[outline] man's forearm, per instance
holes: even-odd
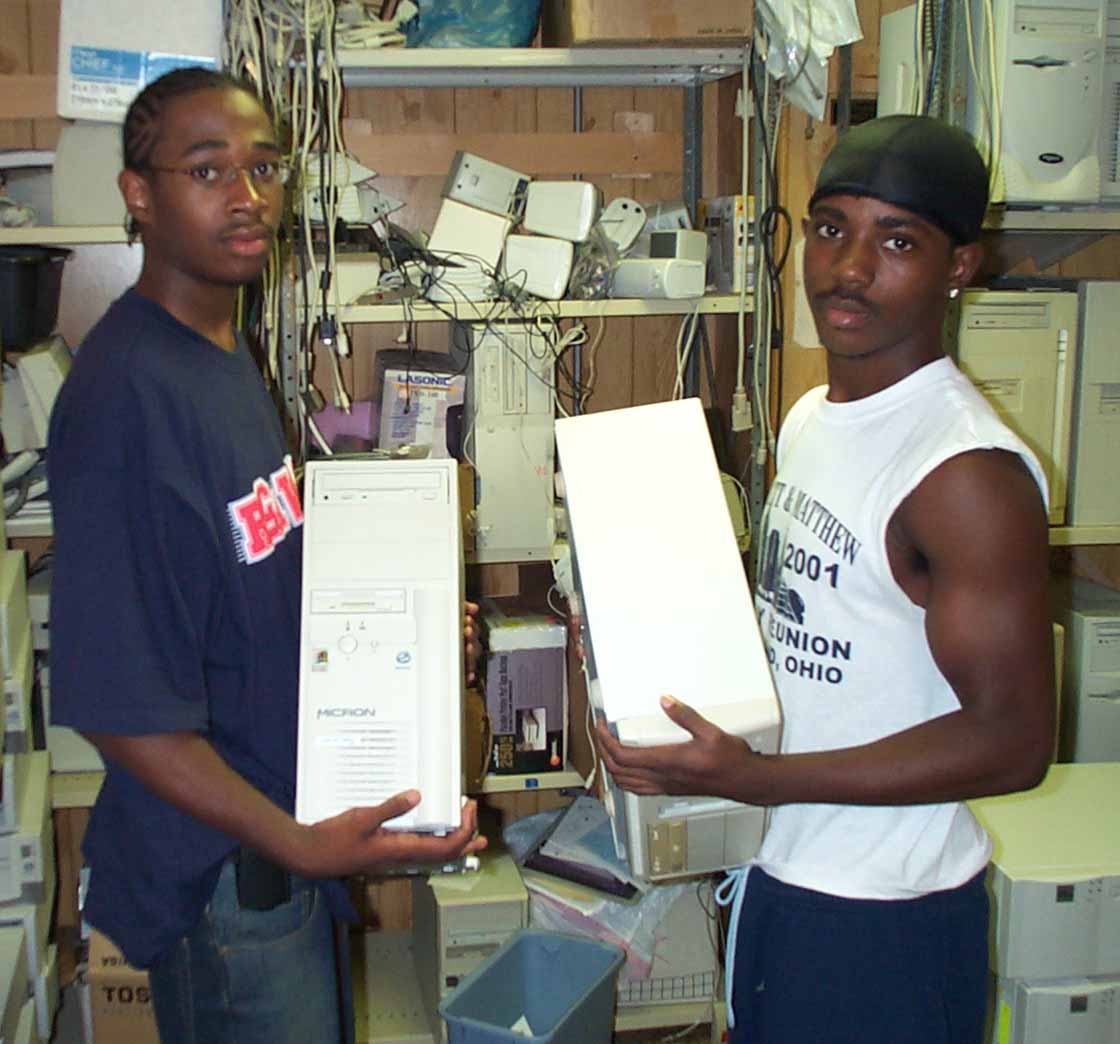
[[[173,806],[264,854],[290,869],[299,871],[303,846],[306,842],[305,830],[295,820],[229,766],[206,739],[194,732],[174,732],[139,736],[127,736],[105,733],[85,733],[86,737],[109,759],[121,766],[152,791]]]
[[[1028,788],[1040,781],[1049,761],[1049,745],[1037,738],[1042,730],[1016,729],[990,722],[978,723],[965,712],[955,711],[865,745],[843,749],[772,756],[749,756],[728,772],[728,796],[749,803],[769,805],[811,802],[866,805],[904,805],[956,801]]]

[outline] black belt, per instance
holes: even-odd
[[[291,875],[287,870],[264,856],[246,847],[242,847],[233,854],[236,873],[236,885],[239,905],[245,909],[264,911],[270,910],[289,901],[292,893]]]

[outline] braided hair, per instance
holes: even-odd
[[[151,82],[137,96],[128,108],[123,125],[123,162],[126,169],[140,172],[147,169],[162,129],[162,118],[167,102],[177,97],[209,89],[235,88],[257,97],[252,84],[225,73],[201,66],[193,66],[176,69]],[[139,229],[133,217],[129,215],[125,221],[130,244],[138,237]]]

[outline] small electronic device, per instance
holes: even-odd
[[[443,199],[428,244],[428,251],[451,266],[457,265],[464,266],[472,264],[490,272],[496,271],[512,222],[509,217],[486,212],[451,199]]]
[[[53,823],[50,802],[50,759],[47,751],[33,751],[19,756],[27,759],[26,775],[18,800],[18,822],[15,831],[0,836],[0,902],[36,903],[43,901],[55,885],[56,875]]]
[[[539,327],[523,322],[457,325],[453,332],[452,359],[469,356],[469,379],[466,391],[465,445],[477,472],[476,501],[474,515],[475,547],[473,561],[482,563],[548,560],[555,533],[553,482],[554,470],[555,362],[551,347]]]
[[[707,237],[705,232],[687,229],[652,231],[649,237],[650,248],[649,257],[653,259],[680,259],[707,263]]]
[[[570,528],[575,586],[580,598],[592,705],[623,743],[645,746],[682,742],[688,737],[660,708],[660,696],[670,693],[731,734],[744,738],[755,751],[775,752],[780,729],[780,712],[747,581],[731,524],[704,414],[697,398],[559,419],[555,428]],[[605,798],[619,854],[638,877],[660,880],[715,871],[748,862],[761,842],[766,810],[711,797],[642,797],[620,791],[611,781]]]
[[[11,677],[5,678],[3,683],[4,699],[4,750],[9,753],[22,753],[35,749],[33,713],[33,698],[35,682],[35,662],[29,632],[21,636]]]
[[[1111,1044],[1120,1039],[1120,975],[1097,978],[1080,977],[1032,981],[999,979],[997,985],[993,1040],[1002,1044]]]
[[[1120,762],[1120,592],[1080,577],[1061,587],[1060,606],[1065,635],[1059,752],[1062,762]]]
[[[683,299],[703,296],[705,289],[705,277],[706,267],[703,261],[688,260],[673,258],[654,259],[642,258],[628,258],[620,261],[614,271],[610,296],[617,298],[640,298]]]
[[[531,179],[526,175],[468,152],[458,151],[455,156],[442,192],[443,197],[498,215],[517,220],[524,208],[527,189]]]
[[[708,284],[721,293],[740,293],[745,273],[748,288],[753,285],[754,196],[749,196],[745,208],[743,195],[731,195],[699,200],[699,225],[708,237]]]
[[[581,243],[587,239],[599,213],[599,193],[595,185],[585,181],[534,181],[529,185],[523,223],[525,231]]]
[[[647,218],[645,208],[635,200],[623,196],[613,200],[603,209],[597,223],[603,234],[623,254],[631,248],[644,228]]]
[[[487,851],[480,855],[479,869],[468,876],[434,874],[426,878],[415,878],[412,883],[413,939],[412,945],[420,991],[435,1040],[440,1040],[443,1029],[437,1010],[439,1002],[467,975],[493,953],[517,931],[528,925],[528,894],[516,864],[509,854],[499,851]]]
[[[314,823],[354,807],[376,805],[406,789],[419,789],[423,801],[414,809],[387,824],[389,828],[444,833],[459,825],[462,799],[461,764],[463,563],[457,462],[450,460],[381,461],[367,458],[310,461],[306,466],[296,816],[301,823]]]
[[[516,288],[547,300],[558,300],[563,297],[571,274],[575,247],[571,241],[549,237],[517,234],[508,236],[503,263],[503,272],[507,282]]]
[[[375,172],[349,156],[340,155],[335,157],[333,191],[337,199],[337,214],[340,219],[350,224],[359,223],[366,219],[358,186],[376,177]],[[306,177],[306,204],[310,209],[310,220],[319,223],[325,223],[323,172],[316,163],[308,163]]]

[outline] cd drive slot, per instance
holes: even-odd
[[[330,590],[313,590],[310,595],[310,609],[312,613],[323,614],[403,613],[407,611],[407,591],[403,588],[382,588],[384,589]]]

